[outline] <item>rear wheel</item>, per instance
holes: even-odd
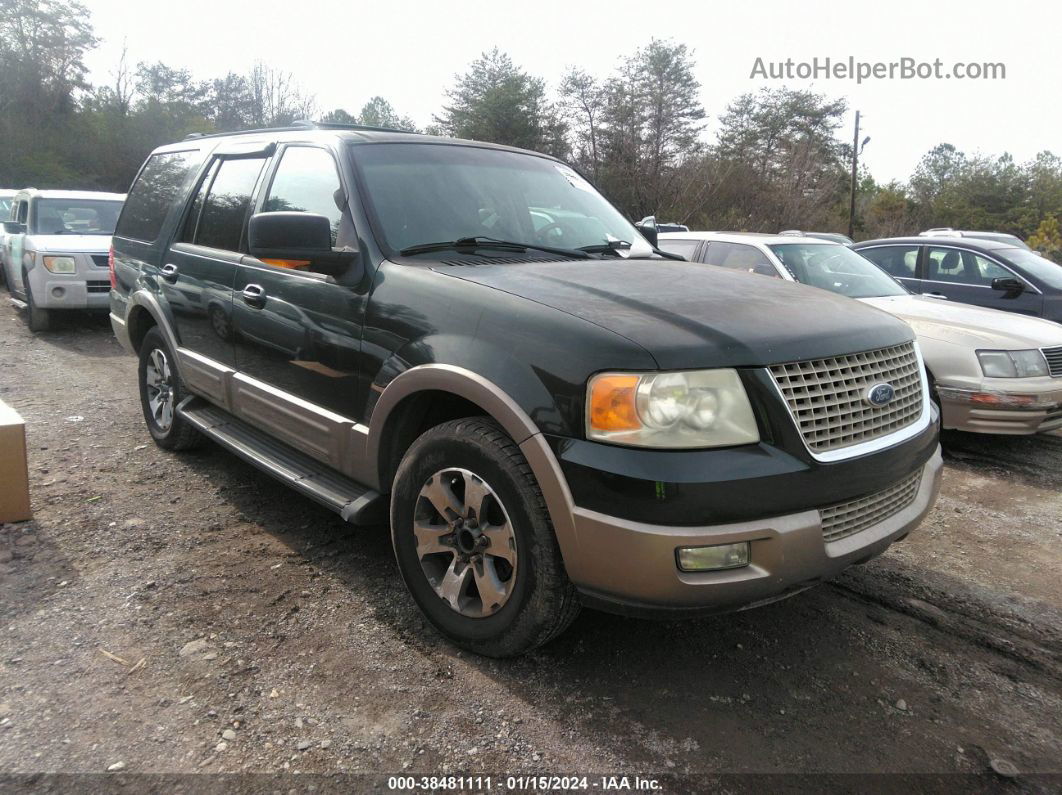
[[[138,375],[142,408],[148,429],[156,443],[161,447],[172,450],[194,449],[203,439],[198,431],[177,414],[176,407],[186,395],[183,385],[174,365],[174,356],[158,327],[152,327],[145,336],[140,346]]]
[[[521,451],[499,426],[485,417],[449,421],[423,434],[407,451],[396,475],[391,502],[392,536],[401,575],[421,610],[440,631],[458,645],[483,655],[498,657],[516,655],[542,645],[563,631],[580,611],[573,585],[568,581],[542,494]]]
[[[25,273],[23,279],[27,306],[28,324],[31,331],[36,332],[41,332],[48,331],[51,326],[51,311],[39,307],[34,300],[29,281]]]

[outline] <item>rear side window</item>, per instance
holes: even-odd
[[[165,219],[172,205],[181,198],[181,190],[190,170],[200,162],[201,156],[197,150],[151,155],[129,193],[116,230],[116,235],[146,242],[153,242],[158,239]]]
[[[701,241],[696,240],[668,239],[660,239],[658,243],[658,247],[666,252],[678,255],[689,261],[693,261]]]
[[[915,245],[908,245],[904,246],[890,246],[862,249],[857,252],[894,277],[907,278],[915,278],[917,265],[919,246]]]
[[[265,158],[242,158],[222,160],[203,201],[194,242],[199,245],[229,251],[240,251],[243,228],[256,184],[264,163]]]

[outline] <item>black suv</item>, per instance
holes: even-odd
[[[518,653],[545,642],[568,626],[581,603],[626,612],[683,614],[731,609],[781,598],[881,552],[916,526],[934,502],[941,464],[935,420],[912,330],[883,313],[827,292],[666,259],[576,171],[553,158],[493,145],[378,130],[309,126],[189,139],[154,151],[134,182],[113,240],[111,310],[117,338],[139,355],[140,390],[147,427],[159,446],[176,451],[207,436],[356,524],[389,522],[399,569],[416,602],[437,628],[468,649],[492,656]]]
[[[966,237],[918,237],[869,240],[855,244],[852,248],[894,277],[914,293],[1039,317],[1062,323],[1062,266],[1012,242]]]

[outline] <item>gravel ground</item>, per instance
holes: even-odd
[[[982,773],[990,785],[1012,772],[1035,789],[1060,783],[1032,775],[1062,772],[1062,588],[1058,579],[1062,550],[1062,439],[947,436],[944,494],[922,529],[883,556],[791,600],[745,613],[681,623],[643,622],[587,611],[560,640],[520,660],[492,661],[460,653],[428,629],[399,581],[385,528],[356,529],[212,445],[186,455],[158,450],[144,428],[136,393],[135,360],[122,354],[105,318],[76,314],[62,319],[56,331],[35,337],[7,303],[0,307],[0,393],[27,421],[35,521],[0,528],[0,773],[125,772],[485,773],[578,772],[712,775],[751,772]]]

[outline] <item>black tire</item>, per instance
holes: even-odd
[[[391,501],[392,540],[401,575],[413,598],[428,620],[456,645],[485,656],[506,657],[521,654],[550,641],[566,629],[579,613],[580,606],[574,588],[568,579],[542,493],[523,454],[509,436],[490,418],[474,417],[446,422],[422,434],[406,452],[395,476]],[[482,618],[462,615],[438,594],[419,558],[413,528],[415,512],[422,500],[421,490],[442,470],[463,469],[481,479],[504,506],[515,541],[517,565],[511,570],[512,584],[506,600],[497,611]]]
[[[35,333],[48,331],[51,327],[51,311],[38,307],[34,301],[28,278],[24,273],[24,288],[26,297],[28,326],[31,331]]]
[[[169,366],[169,384],[168,388],[172,402],[171,409],[175,408],[187,394],[176,370],[170,363],[175,362],[175,357],[158,327],[152,327],[143,338],[139,353],[138,381],[142,408],[147,427],[156,444],[165,449],[177,451],[193,449],[201,444],[203,438],[195,428],[188,423],[172,409],[169,425],[164,425],[155,415],[150,403],[148,380],[149,368],[153,366],[153,355],[156,351],[160,352]]]

